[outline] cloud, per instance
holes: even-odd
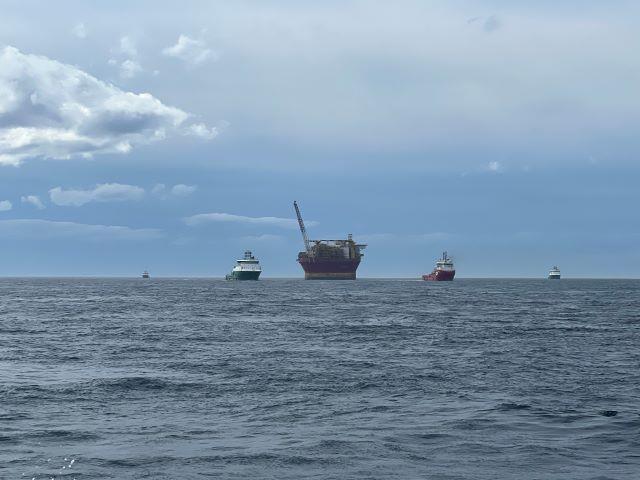
[[[191,132],[190,115],[178,108],[167,106],[148,93],[137,94],[121,90],[114,86],[101,81],[73,66],[63,64],[43,56],[25,54],[11,46],[0,50],[0,164],[18,165],[27,158],[66,159],[77,157],[90,157],[95,154],[114,153],[124,154],[130,151],[134,146],[165,138],[168,132]]]
[[[242,118],[243,133],[292,147],[292,153],[304,146],[324,159],[277,156],[272,162],[304,168],[326,168],[329,163],[340,165],[344,157],[335,151],[359,152],[347,162],[355,167],[381,165],[394,153],[398,162],[422,168],[481,169],[497,151],[508,152],[514,163],[536,157],[535,163],[572,162],[594,146],[615,158],[622,149],[629,163],[635,157],[640,97],[629,69],[638,69],[640,62],[633,49],[640,36],[631,19],[637,17],[640,2],[627,2],[615,10],[592,2],[576,16],[575,9],[546,2],[504,2],[499,12],[492,12],[490,2],[476,2],[433,2],[407,1],[400,10],[391,3],[348,2],[337,7],[335,2],[319,2],[304,8],[290,8],[290,1],[258,6],[243,4],[204,7],[199,11],[216,38],[207,42],[224,53],[225,68],[210,62],[200,66],[217,86],[233,85],[242,88],[242,94],[230,94],[228,89],[210,88],[207,94],[228,119]],[[203,86],[199,77],[184,80],[195,88]],[[619,134],[624,141],[611,142]]]
[[[164,193],[166,188],[165,184],[159,183],[155,185],[154,185],[151,190],[151,193],[155,195],[160,195]]]
[[[248,225],[259,225],[270,226],[289,229],[298,229],[297,219],[293,219],[276,217],[252,217],[236,215],[224,213],[208,213],[204,214],[199,214],[184,218],[185,223],[190,226],[194,226],[209,223],[221,222],[245,224]],[[318,223],[314,221],[304,222],[308,226],[314,226]]]
[[[128,59],[123,61],[120,67],[120,76],[125,79],[129,79],[135,77],[139,73],[143,71],[143,70],[139,63],[134,60]]]
[[[13,206],[11,202],[7,200],[2,200],[4,201],[0,201],[0,211],[7,211],[11,210]]]
[[[50,199],[54,204],[62,206],[81,206],[90,202],[117,202],[131,200],[140,200],[145,194],[145,190],[137,186],[114,183],[100,184],[93,189],[89,190],[76,190],[72,189],[64,190],[59,186],[49,190]]]
[[[193,185],[177,184],[172,187],[171,192],[173,195],[180,196],[186,196],[190,195],[196,191],[197,190],[197,186]]]
[[[190,195],[197,190],[197,186],[195,185],[176,184],[168,189],[166,185],[162,183],[159,183],[154,185],[151,189],[152,194],[160,197],[165,198],[170,195],[181,197],[185,197]]]
[[[489,33],[493,32],[501,28],[502,24],[500,20],[494,15],[492,15],[486,19],[483,25],[484,30]]]
[[[75,25],[72,30],[72,34],[77,37],[81,39],[83,39],[87,37],[87,30],[84,24],[82,22]]]
[[[502,170],[502,165],[497,161],[492,161],[488,163],[487,168],[490,171],[494,172],[498,172]]]
[[[215,138],[219,133],[218,127],[214,127],[208,128],[205,124],[201,123],[197,123],[191,125],[184,131],[186,135],[190,135],[202,138],[209,140]]]
[[[30,204],[41,210],[46,208],[45,206],[38,196],[34,195],[29,195],[25,196],[21,196],[21,202]]]
[[[120,52],[130,57],[133,57],[137,56],[137,49],[134,40],[127,36],[123,36],[120,40]]]
[[[87,239],[99,241],[105,240],[151,240],[160,238],[164,236],[163,231],[156,229],[135,229],[123,226],[101,225],[84,224],[71,222],[43,220],[37,219],[18,219],[14,220],[0,220],[0,237],[7,238],[30,238],[39,239],[62,238]]]
[[[208,59],[216,59],[215,55],[202,40],[193,39],[185,35],[180,35],[176,44],[162,50],[163,55],[180,59],[193,66],[198,65],[204,62]]]

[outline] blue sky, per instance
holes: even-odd
[[[455,258],[459,276],[542,276],[556,263],[567,277],[640,277],[640,256],[637,205],[640,58],[636,51],[640,36],[635,23],[640,7],[631,2],[507,2],[503,1],[203,2],[109,2],[98,6],[74,1],[54,6],[43,2],[11,1],[5,2],[0,27],[0,275],[137,275],[146,267],[156,276],[223,276],[244,249],[251,248],[262,261],[266,276],[302,276],[295,259],[302,245],[291,203],[299,201],[313,238],[353,236],[370,245],[358,273],[362,276],[416,277],[432,268],[434,259],[446,248]]]

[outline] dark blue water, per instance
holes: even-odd
[[[208,280],[74,279],[2,279],[0,285],[0,479],[194,479],[198,478],[343,479],[640,479],[640,281],[572,280],[457,280],[450,284],[407,281],[314,282],[271,280],[249,283]]]

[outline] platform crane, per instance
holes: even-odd
[[[299,226],[303,239],[306,251],[310,257],[312,253],[310,242],[306,230],[299,208],[296,201],[294,201],[294,206],[296,213]]]

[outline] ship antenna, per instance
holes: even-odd
[[[302,217],[298,206],[296,201],[294,201],[294,206],[296,213],[299,226],[303,239],[307,253],[311,256],[311,250],[310,243]]]

